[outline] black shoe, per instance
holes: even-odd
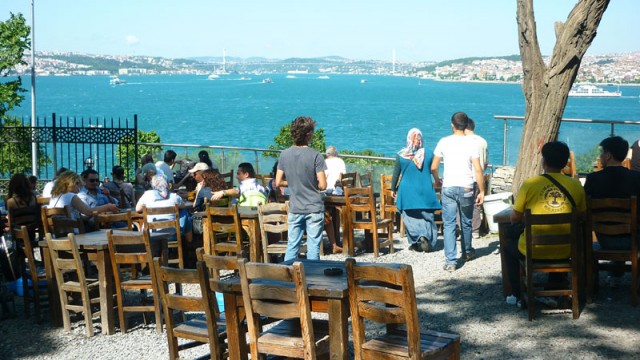
[[[469,252],[465,253],[463,257],[464,257],[465,261],[470,261],[474,259],[476,255],[475,250],[473,249]]]
[[[409,250],[417,252],[422,252],[422,248],[420,244],[421,243],[415,242],[417,243],[414,243],[409,246]]]
[[[419,243],[423,252],[427,252],[427,253],[431,251],[431,247],[426,237],[422,236],[420,236],[419,239]]]

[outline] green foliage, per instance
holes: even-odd
[[[61,54],[59,55],[50,55],[47,57],[54,59],[68,62],[73,64],[86,66],[88,69],[103,70],[107,70],[113,73],[117,73],[120,68],[143,68],[158,71],[168,70],[168,68],[159,64],[161,59],[162,58],[156,58],[156,63],[154,64],[136,62],[138,61],[123,60],[76,54]]]
[[[140,159],[135,159],[135,148],[132,146],[117,145],[116,150],[116,157],[119,164],[124,167],[125,173],[130,180],[134,179],[136,161]],[[137,142],[154,143],[160,143],[160,137],[155,130],[148,132],[138,130],[137,136],[138,138]],[[151,154],[156,160],[159,154],[162,152],[162,146],[139,145],[138,148],[138,155],[141,157],[147,154]],[[128,137],[124,137],[121,142],[126,143],[131,143],[134,141]]]
[[[0,176],[4,178],[8,178],[17,173],[31,173],[32,167],[30,136],[26,142],[15,141],[15,131],[6,131],[3,127],[25,127],[18,118],[6,118],[0,125],[0,159]],[[43,146],[39,146],[38,151],[38,167],[43,167],[52,162],[44,151]],[[29,136],[28,131],[25,135]]]
[[[274,141],[275,145],[269,145],[268,149],[279,150],[283,150],[295,145],[291,133],[291,125],[292,124],[288,123],[281,127],[278,135],[274,137]],[[313,148],[322,153],[326,150],[326,145],[325,140],[324,129],[320,128],[315,128],[314,135],[309,147]],[[280,155],[276,152],[265,152],[265,155],[275,157]]]
[[[342,157],[346,164],[352,164],[358,166],[358,167],[369,168],[375,165],[389,165],[389,163],[394,164],[386,160],[374,160]],[[365,149],[360,151],[348,150],[339,150],[340,155],[355,155],[377,157],[384,157],[384,154],[374,152],[374,151],[369,149]]]
[[[594,164],[597,160],[600,154],[599,146],[595,146],[592,150],[579,154],[575,156],[576,162],[576,171],[579,173],[589,173],[593,172]]]
[[[0,23],[0,75],[5,78],[9,71],[17,65],[26,65],[26,62],[22,60],[25,50],[30,48],[31,43],[28,37],[30,32],[30,27],[26,25],[25,19],[21,14],[15,15],[11,12],[9,20]],[[25,91],[22,87],[22,82],[20,76],[16,80],[0,83],[0,119],[4,118],[6,114],[21,102],[25,98],[20,93]]]

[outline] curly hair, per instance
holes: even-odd
[[[217,172],[211,169],[208,169],[201,172],[201,176],[203,177],[205,186],[210,188],[212,192],[220,191],[227,189],[227,183],[221,175]]]
[[[291,123],[290,131],[295,145],[306,145],[310,139],[313,134],[316,123],[311,117],[299,116]]]
[[[18,173],[12,176],[9,182],[8,198],[15,198],[17,202],[22,203],[29,204],[34,196],[31,188],[31,184],[28,178],[24,174]]]
[[[81,177],[76,173],[72,171],[67,171],[58,176],[58,177],[54,184],[52,191],[52,196],[54,197],[62,195],[71,192],[76,184],[80,186],[83,182]]]

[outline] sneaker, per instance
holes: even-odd
[[[474,259],[476,255],[475,249],[472,249],[472,250],[464,254],[463,257],[465,261],[470,261]]]
[[[510,295],[506,297],[506,303],[510,305],[516,305],[519,300],[518,298],[513,295]]]
[[[450,272],[454,272],[456,269],[456,264],[445,264],[443,269],[446,271]]]
[[[558,304],[557,300],[553,297],[535,297],[535,300],[551,308],[555,308],[559,305]]]
[[[422,252],[422,248],[420,243],[416,242],[417,243],[414,243],[409,246],[409,250],[417,252]]]
[[[474,232],[472,234],[472,239],[476,240],[481,238],[481,237],[480,233]]]
[[[431,252],[431,247],[426,237],[422,236],[419,237],[419,241],[422,251],[425,252]]]

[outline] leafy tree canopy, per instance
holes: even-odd
[[[9,20],[0,23],[0,76],[6,77],[9,71],[17,65],[27,65],[23,60],[22,61],[25,50],[30,48],[31,43],[28,37],[30,33],[30,27],[26,25],[26,21],[22,14],[16,14],[11,13]],[[4,82],[0,82],[0,118],[4,118],[4,116],[25,98],[20,93],[26,91],[21,87],[22,83],[20,76],[15,80]]]
[[[118,163],[125,168],[125,173],[130,181],[134,179],[135,165],[137,160],[135,157],[135,148],[131,146],[118,145],[116,149],[116,155]],[[138,129],[137,137],[138,135],[138,142],[153,143],[160,143],[160,137],[155,130],[147,132]],[[162,147],[160,146],[138,145],[138,155],[141,157],[147,154],[151,154],[155,160],[162,151]],[[127,139],[126,143],[131,143],[130,139]]]
[[[0,177],[8,178],[17,173],[31,173],[32,166],[31,155],[32,150],[30,140],[23,142],[14,142],[16,133],[26,134],[29,139],[29,131],[22,131],[19,128],[24,126],[20,120],[16,118],[9,118],[5,116],[5,120],[0,123]],[[43,144],[38,146],[38,168],[43,167],[52,162],[45,152]],[[13,129],[5,129],[5,127]]]

